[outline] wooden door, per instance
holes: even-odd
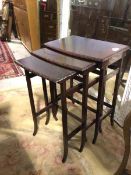
[[[22,40],[23,44],[25,44],[25,45],[27,48],[28,49],[31,51],[31,42],[30,33],[28,19],[28,15],[26,11],[16,7],[14,7],[14,10],[16,21],[18,28],[21,40]]]
[[[26,10],[27,9],[26,5],[26,1],[24,0],[13,0],[14,6],[15,6],[22,9]]]

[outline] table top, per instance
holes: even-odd
[[[96,65],[94,62],[90,62],[77,59],[75,59],[75,58],[64,55],[45,48],[44,48],[37,50],[31,53],[35,56],[41,59],[42,60],[48,61],[49,62],[53,64],[54,64],[67,68],[77,71],[83,72],[87,70],[91,70],[89,69],[93,67]]]
[[[26,70],[27,70],[37,75],[47,79],[56,83],[60,83],[66,80],[75,75],[76,75],[76,72],[68,69],[63,68],[59,66],[54,65],[47,62],[39,59],[33,56],[31,56],[26,58],[25,58],[15,61],[17,64]]]
[[[56,51],[75,57],[80,58],[78,59],[91,60],[97,62],[101,62],[101,63],[111,60],[109,59],[113,59],[113,55],[117,54],[121,52],[124,52],[130,48],[126,45],[119,44],[111,42],[104,41],[92,39],[76,36],[73,35],[68,37],[52,41],[45,43],[45,47],[49,48]]]

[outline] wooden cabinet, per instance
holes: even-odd
[[[110,26],[109,28],[108,39],[107,37],[108,41],[109,41],[118,43],[128,45],[131,47],[131,36],[129,31],[127,30],[129,29],[117,27],[113,26]]]
[[[14,12],[19,35],[22,42],[29,51],[33,51],[39,49],[40,47],[40,37],[39,20],[39,14],[38,10],[37,1],[35,0],[13,0],[14,6]]]
[[[86,37],[102,39],[105,39],[107,35],[108,31],[108,18],[104,16],[108,14],[108,11],[104,10],[100,10],[96,8],[91,8],[88,6],[80,5],[82,6],[77,5],[73,5],[71,6],[70,19],[70,25],[71,33],[72,35],[76,35]]]
[[[57,31],[58,26],[57,25],[57,12],[56,3],[55,1],[49,2],[51,1],[47,1],[46,7],[45,11],[42,6],[42,2],[40,2],[40,21],[41,37],[41,45],[43,46],[44,43],[50,41],[57,39],[58,32]]]

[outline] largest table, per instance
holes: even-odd
[[[99,82],[98,92],[97,105],[96,119],[95,132],[93,142],[94,143],[95,143],[97,138],[100,126],[100,118],[102,118],[103,114],[103,109],[105,90],[106,80],[113,76],[114,75],[116,75],[116,79],[115,84],[111,109],[107,115],[110,115],[112,126],[114,123],[114,115],[117,97],[120,81],[123,59],[125,56],[127,50],[129,49],[128,46],[120,44],[109,42],[91,39],[77,36],[71,36],[64,38],[45,43],[45,47],[54,51],[59,52],[65,55],[69,55],[70,56],[81,60],[97,62],[96,63],[99,70],[99,77],[100,75]],[[113,73],[107,74],[107,69],[108,67],[117,62],[118,62],[118,67]]]

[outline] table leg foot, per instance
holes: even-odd
[[[65,163],[67,158],[68,152],[68,148],[66,148],[65,150],[64,148],[64,153],[63,157],[62,162]]]
[[[110,123],[111,121],[111,125],[113,128],[114,124],[114,119],[113,118],[115,117],[112,117]]]
[[[59,119],[56,117],[57,113],[57,111],[56,109],[53,113],[53,116],[56,121]]]
[[[93,144],[95,144],[98,136],[99,130],[99,126],[96,126],[94,137],[92,143]]]
[[[99,131],[102,135],[102,123],[100,121]]]
[[[81,146],[79,150],[79,152],[82,152],[84,148],[85,144],[85,141]]]
[[[50,111],[48,111],[47,114],[45,125],[49,125],[48,124],[50,120]]]
[[[34,120],[34,130],[33,135],[34,137],[37,133],[38,131],[38,127],[37,120],[38,119]]]

